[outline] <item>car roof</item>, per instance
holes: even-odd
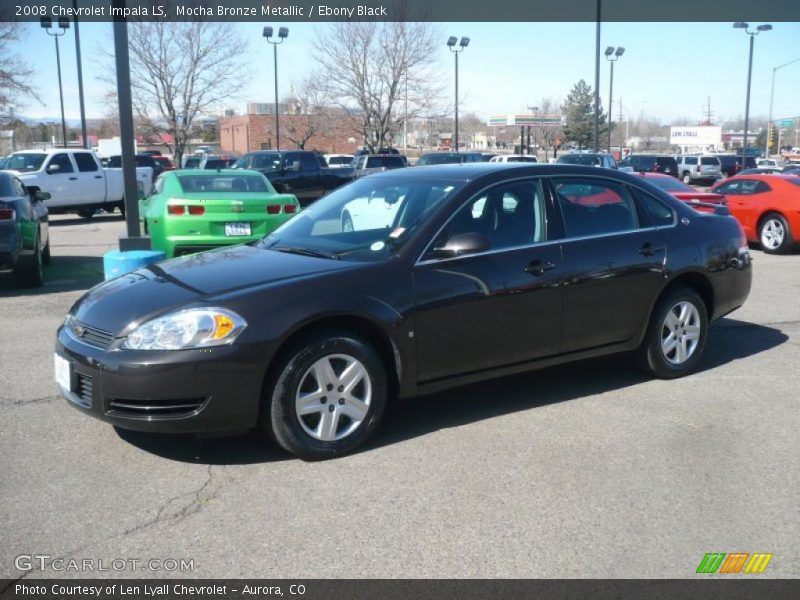
[[[193,176],[205,174],[217,174],[241,177],[241,176],[254,177],[252,176],[263,177],[259,171],[247,169],[229,169],[180,169],[168,171],[164,173],[164,176],[191,175]]]
[[[465,181],[472,181],[493,175],[503,171],[518,171],[521,177],[530,176],[563,175],[586,175],[598,177],[606,177],[623,178],[631,175],[611,169],[602,169],[598,167],[568,164],[512,162],[473,162],[471,163],[461,163],[417,166],[409,168],[391,170],[375,174],[369,177],[404,178],[436,178]]]

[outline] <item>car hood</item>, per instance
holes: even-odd
[[[71,314],[82,323],[118,335],[131,321],[139,322],[192,303],[201,303],[219,295],[283,282],[329,272],[357,267],[358,263],[297,255],[273,251],[251,246],[235,246],[166,261],[145,267],[98,285],[87,292],[73,307]]]

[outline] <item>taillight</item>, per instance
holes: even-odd
[[[168,205],[168,214],[173,215],[181,215],[185,214],[185,205]]]
[[[283,207],[285,213],[290,214],[296,213],[297,209],[297,206],[293,204],[287,204]]]
[[[189,212],[190,215],[194,215],[197,216],[205,214],[205,210],[204,206],[192,205],[191,204],[188,208]]]
[[[14,209],[6,208],[0,208],[0,220],[14,220],[15,216],[15,212]]]
[[[266,210],[268,214],[279,214],[281,210],[281,205],[279,204],[271,204],[267,205]]]

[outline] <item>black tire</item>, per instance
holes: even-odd
[[[43,285],[42,252],[39,244],[40,240],[37,233],[34,254],[21,259],[15,270],[15,274],[18,284],[23,287],[39,287]]]
[[[342,214],[341,223],[342,232],[350,232],[354,231],[354,226],[352,218],[349,212],[347,210]]]
[[[683,172],[682,178],[683,182],[687,184],[688,185],[692,183],[691,175],[687,172]]]
[[[42,252],[42,261],[45,266],[49,266],[51,263],[51,259],[50,240],[48,236],[48,240]]]
[[[389,388],[385,367],[379,355],[372,346],[348,332],[326,331],[304,339],[293,346],[278,373],[264,388],[265,408],[262,423],[267,432],[282,448],[304,460],[317,460],[338,457],[354,450],[368,438],[377,426],[382,415],[388,398]],[[306,430],[310,428],[307,418],[313,419],[316,415],[307,415],[302,423],[295,407],[297,395],[308,381],[310,368],[318,361],[327,357],[332,357],[330,364],[334,365],[342,354],[355,359],[365,368],[371,389],[371,396],[366,409],[366,413],[358,425],[336,407],[342,404],[342,399],[322,397],[319,403],[336,415],[337,431],[344,431],[351,426],[355,426],[354,430],[340,439],[326,441],[315,437]],[[322,431],[325,409],[320,408],[317,428]],[[338,389],[332,389],[331,396],[338,395]]]
[[[784,254],[790,252],[795,244],[792,232],[788,223],[784,217],[778,213],[768,213],[761,218],[758,229],[759,242],[763,251],[770,254]],[[783,232],[779,244],[774,235],[781,231]],[[774,232],[772,236],[767,235],[770,230]]]
[[[94,217],[95,212],[95,208],[91,207],[92,208],[84,208],[78,209],[77,213],[80,217],[85,219],[90,220]]]
[[[652,313],[646,334],[637,352],[637,361],[641,369],[653,376],[664,379],[671,379],[684,376],[695,370],[702,356],[708,333],[708,319],[707,308],[702,298],[694,289],[686,287],[676,287],[664,293],[657,303]],[[693,326],[687,328],[691,331],[697,325],[698,336],[697,342],[685,360],[679,362],[677,343],[675,351],[665,352],[662,348],[662,338],[666,342],[671,328],[667,323],[668,316],[671,311],[675,314],[675,309],[683,303],[689,303],[696,308],[695,318],[691,321]],[[686,338],[686,329],[678,327],[677,331],[673,329],[671,333],[679,339]],[[665,330],[668,335],[664,338]],[[692,345],[690,340],[687,344]]]
[[[123,218],[125,218],[126,214],[126,210],[125,201],[123,200],[118,203],[117,207],[119,208],[120,213]]]

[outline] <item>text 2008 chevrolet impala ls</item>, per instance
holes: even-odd
[[[334,457],[355,449],[375,430],[388,400],[601,354],[636,350],[643,369],[655,376],[669,379],[690,373],[700,361],[710,323],[741,306],[750,292],[751,263],[743,231],[723,206],[702,214],[638,177],[610,170],[567,165],[475,164],[400,169],[358,180],[331,193],[257,243],[166,261],[96,286],[75,303],[59,332],[55,350],[56,378],[63,395],[79,409],[122,428],[169,432],[202,432],[258,427],[267,430],[283,448],[305,459]]]

